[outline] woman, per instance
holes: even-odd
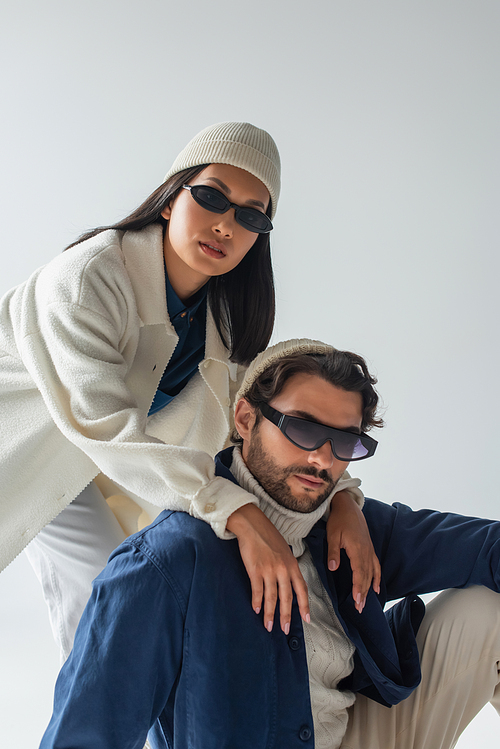
[[[252,586],[254,610],[259,611],[264,597],[264,622],[273,618],[277,589],[281,600],[281,626],[289,620],[291,586],[296,591],[302,616],[308,617],[307,589],[288,547],[246,492],[214,474],[213,455],[225,445],[231,424],[231,405],[247,364],[269,343],[274,317],[274,292],[268,240],[280,190],[280,162],[276,145],[267,133],[247,123],[221,123],[199,133],[178,156],[163,183],[136,211],[119,223],[90,232],[2,299],[0,306],[0,394],[4,431],[0,472],[3,567],[35,537],[27,552],[45,590],[53,631],[66,658],[93,579],[113,549],[128,535],[149,522],[164,508],[184,510],[208,522],[221,538],[237,536]],[[340,544],[346,546],[355,570],[353,594],[360,610],[372,578],[377,585],[377,563],[355,502],[342,490],[333,500],[338,517],[329,520],[332,564],[338,564]],[[337,487],[356,493],[357,482],[346,477]]]

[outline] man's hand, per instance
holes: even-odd
[[[381,570],[379,561],[375,553],[365,519],[360,509],[346,489],[335,494],[332,499],[330,516],[327,522],[328,564],[330,570],[336,570],[340,563],[340,549],[344,548],[349,557],[353,574],[353,597],[357,611],[361,613],[364,607],[368,591],[371,585],[376,593],[380,593]]]
[[[279,595],[280,609],[280,625],[284,633],[288,635],[290,627],[293,590],[297,597],[300,613],[304,621],[310,621],[307,587],[299,568],[298,564],[284,538],[259,508],[253,504],[247,504],[235,511],[229,518],[226,526],[227,530],[235,534],[237,538],[242,559],[250,579],[252,591],[252,608],[259,615],[264,598],[264,612],[263,617],[264,625],[268,631],[272,630],[275,608]]]

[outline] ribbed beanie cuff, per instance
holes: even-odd
[[[273,139],[266,131],[244,122],[227,122],[210,126],[197,134],[179,154],[165,177],[164,181],[182,170],[196,166],[215,163],[231,165],[245,170],[257,177],[269,190],[271,201],[272,219],[275,214],[280,192],[280,159],[277,147]]]
[[[241,386],[236,395],[234,403],[235,407],[238,401],[246,395],[257,378],[272,364],[276,361],[297,353],[302,354],[325,354],[337,350],[330,345],[319,341],[308,339],[291,339],[286,341],[278,343],[269,347],[258,355],[251,363],[248,368]]]

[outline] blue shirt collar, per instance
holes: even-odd
[[[181,313],[188,311],[191,318],[195,314],[201,304],[206,298],[208,290],[208,282],[188,300],[189,304],[186,304],[178,297],[169,280],[167,270],[165,265],[166,294],[167,300],[167,307],[169,315],[171,321]]]

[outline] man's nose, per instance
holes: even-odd
[[[308,452],[308,463],[317,466],[321,469],[327,470],[332,467],[335,458],[334,457],[330,441],[328,439],[325,443],[315,450]]]

